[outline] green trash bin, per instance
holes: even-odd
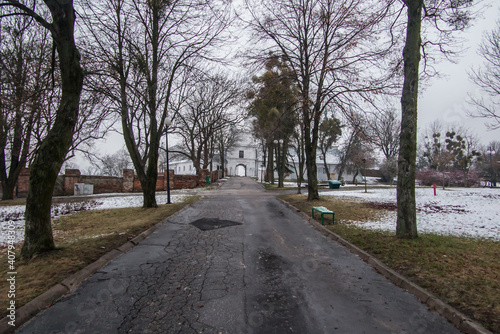
[[[210,184],[211,181],[210,176],[207,175],[206,178],[206,183],[207,185]]]
[[[328,182],[329,184],[329,188],[332,189],[339,189],[341,184],[341,182],[340,181],[330,180]]]

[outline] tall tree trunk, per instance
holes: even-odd
[[[306,127],[305,136],[305,146],[306,164],[308,187],[308,201],[315,200],[319,200],[318,183],[317,175],[316,154],[316,147],[311,139],[311,135],[310,131]]]
[[[9,176],[5,177],[6,178],[2,177],[2,182],[1,180],[2,188],[2,200],[10,200],[14,198],[14,192],[20,172],[21,168],[17,168],[12,172],[9,171]],[[11,169],[13,168],[12,166]]]
[[[74,42],[74,31],[75,13],[72,1],[66,1],[44,0],[51,12],[53,22],[50,26],[52,35],[59,57],[62,85],[62,95],[54,123],[41,144],[31,168],[25,215],[26,224],[25,231],[25,240],[21,252],[21,257],[31,257],[36,254],[54,249],[55,245],[53,239],[50,214],[53,190],[55,186],[56,179],[72,141],[75,126],[78,117],[80,96],[83,83],[83,72],[80,65],[80,55]]]
[[[267,150],[264,144],[263,147],[263,163],[264,169],[267,165]],[[264,176],[264,181],[267,182],[268,182],[268,177],[267,170],[266,168],[266,172]]]
[[[345,168],[345,164],[343,163],[341,163],[339,169],[338,176],[337,180],[340,181],[341,181],[343,177],[343,173]]]
[[[269,141],[267,152],[267,159],[266,178],[266,182],[269,182],[274,184],[274,166],[273,161],[274,163],[273,152],[273,145],[272,141]]]
[[[223,179],[225,176],[225,171],[224,173],[225,165],[225,149],[224,144],[221,144],[220,148],[220,152],[221,168],[222,171],[221,176]]]
[[[356,185],[357,187],[357,177],[359,173],[359,169],[356,169],[354,173],[352,183]]]
[[[305,162],[304,164],[305,159],[304,150],[304,146],[302,136],[299,141],[300,149],[299,148],[300,153],[298,154],[299,164],[299,171],[298,176],[299,180],[298,184],[299,188],[298,189],[298,193],[301,194],[301,191],[302,183],[304,180],[304,168]]]
[[[141,181],[141,186],[143,194],[143,207],[146,208],[153,208],[157,207],[156,196],[155,198],[156,190],[156,183],[157,177],[151,177],[147,175],[144,175],[144,177]]]
[[[328,169],[328,164],[326,158],[326,152],[324,151],[322,151],[323,161],[325,172],[327,176],[327,180],[330,180],[331,179],[330,174],[329,167]]]
[[[403,53],[404,63],[404,83],[401,100],[402,108],[402,117],[398,166],[397,201],[397,220],[396,235],[400,238],[414,238],[418,237],[417,228],[415,190],[416,157],[417,147],[417,108],[418,92],[419,70],[421,39],[420,35],[422,14],[423,0],[405,0],[407,6],[408,12],[407,32],[406,41]]]
[[[144,174],[144,179],[141,183],[143,194],[143,208],[157,208],[156,195],[156,186],[158,174],[159,145],[159,137],[157,133],[153,131],[151,135],[151,142],[150,151],[148,159],[148,164],[145,175]]]
[[[316,200],[320,200],[318,189],[317,167],[316,160],[317,147],[318,141],[319,119],[319,114],[316,112],[314,113],[312,123],[309,114],[309,107],[307,103],[303,107],[303,114],[305,121],[306,126],[304,130],[304,134],[305,144],[304,148],[306,157],[306,165],[308,185],[308,201]],[[311,122],[313,126],[311,130]]]

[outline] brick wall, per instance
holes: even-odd
[[[57,185],[53,195],[63,195],[70,196],[74,194],[74,187],[75,183],[93,184],[95,194],[103,193],[128,192],[141,192],[142,188],[139,179],[134,175],[134,170],[128,169],[123,170],[123,177],[96,176],[82,175],[79,169],[66,169],[64,175],[59,175]],[[210,176],[212,182],[216,182],[219,178],[219,171],[209,172],[207,169],[199,171],[198,175],[175,175],[173,170],[169,170],[170,184],[170,189],[189,189],[206,186],[206,177]],[[17,197],[26,197],[29,184],[29,169],[23,169],[20,174],[17,185]],[[161,191],[167,190],[167,171],[159,174],[157,179],[156,190]]]
[[[30,172],[28,168],[23,168],[20,172],[18,179],[17,186],[15,190],[15,194],[14,195],[18,197],[26,197],[28,192]]]
[[[90,184],[94,185],[94,193],[114,193],[123,191],[123,177],[96,176],[81,175],[78,183]]]
[[[124,192],[133,192],[134,190],[134,170],[130,169],[124,169],[123,171],[122,190]]]
[[[80,170],[76,169],[67,169],[65,170],[64,181],[64,195],[69,196],[74,194],[74,187],[75,183],[82,183],[84,182],[79,182],[80,176],[81,175]]]
[[[199,183],[199,179],[197,175],[174,175],[173,178],[173,188],[171,189],[190,189],[195,188],[197,187]]]

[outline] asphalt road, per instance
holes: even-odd
[[[323,236],[300,217],[275,199],[272,192],[265,192],[257,183],[247,178],[231,178],[221,189],[211,192],[196,204],[169,219],[149,237],[131,250],[113,261],[90,278],[74,293],[69,295],[22,327],[20,333],[290,333],[460,333],[452,325],[435,313],[430,311],[413,296],[394,285],[342,246]]]

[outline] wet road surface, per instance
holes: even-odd
[[[323,236],[300,217],[275,199],[272,192],[266,192],[251,179],[235,177],[229,180],[222,188],[208,193],[202,200],[164,222],[153,234],[131,250],[113,261],[90,278],[74,293],[67,296],[24,326],[19,333],[328,333],[460,333],[452,325],[435,313],[430,311],[413,296],[394,285],[345,248]]]

